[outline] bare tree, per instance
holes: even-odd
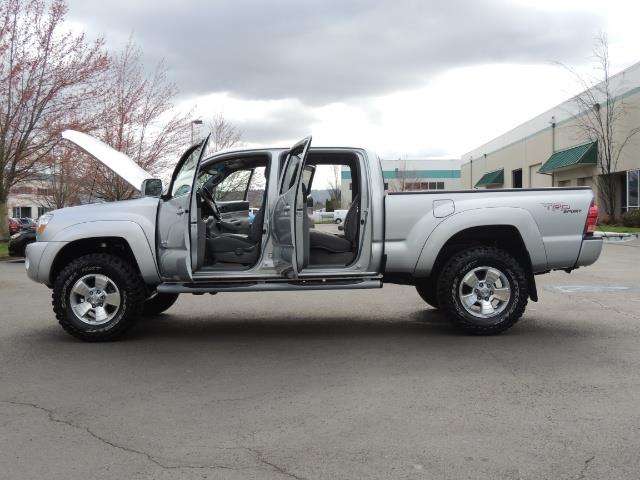
[[[62,143],[55,147],[43,161],[46,167],[41,184],[43,193],[38,196],[40,205],[48,209],[57,209],[79,204],[81,188],[79,182],[78,168],[76,160],[76,152],[68,144]]]
[[[235,124],[225,119],[221,113],[217,113],[209,123],[209,127],[211,134],[208,147],[208,150],[215,152],[240,145],[241,143],[243,133]]]
[[[597,142],[598,160],[597,166],[599,175],[597,183],[604,212],[611,221],[615,221],[616,205],[616,175],[618,162],[624,150],[631,141],[640,131],[640,127],[634,127],[627,131],[622,130],[622,124],[629,111],[630,107],[618,94],[611,82],[610,62],[607,36],[603,33],[596,38],[593,53],[596,69],[600,72],[596,78],[588,78],[565,66],[575,77],[584,91],[573,99],[578,112],[575,118],[576,127],[583,138],[590,142]]]
[[[108,66],[108,59],[103,49],[103,40],[99,39],[92,43],[86,41],[84,35],[63,31],[63,21],[68,8],[63,0],[0,0],[0,240],[8,237],[7,208],[7,198],[11,187],[37,177],[43,170],[42,160],[60,140],[60,132],[69,127],[84,129],[93,122],[88,105],[96,99],[100,91],[99,76]]]
[[[146,74],[141,58],[141,52],[131,38],[124,49],[112,58],[111,66],[104,76],[105,91],[100,106],[100,123],[94,133],[113,148],[126,154],[144,169],[153,174],[162,173],[169,165],[173,163],[188,143],[190,126],[189,119],[192,112],[172,114],[173,106],[172,100],[177,93],[177,86],[167,80],[167,69],[163,62],[159,63],[151,73]],[[88,162],[88,166],[83,173],[88,195],[108,201],[131,198],[136,192],[130,185],[109,170],[95,162]]]

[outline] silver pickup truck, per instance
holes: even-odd
[[[289,291],[382,288],[383,282],[414,285],[422,299],[439,309],[457,326],[472,334],[496,334],[512,326],[522,315],[529,299],[537,301],[535,275],[558,269],[567,271],[596,262],[602,249],[602,239],[592,236],[598,213],[591,188],[567,188],[443,191],[385,193],[381,165],[375,153],[361,148],[311,148],[310,136],[288,149],[244,149],[206,154],[207,140],[189,148],[181,157],[166,188],[126,156],[84,133],[66,131],[63,136],[109,167],[142,193],[140,198],[119,202],[91,204],[56,210],[39,218],[36,242],[28,246],[25,265],[29,278],[53,288],[53,309],[60,324],[70,334],[87,341],[110,340],[124,333],[140,315],[155,315],[169,308],[181,293],[196,294],[230,292]],[[314,225],[308,213],[316,170],[335,164],[351,175],[350,205],[340,232]]]

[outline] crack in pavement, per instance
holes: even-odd
[[[595,455],[587,459],[586,459],[578,477],[576,478],[579,480],[584,480],[586,477],[586,473],[590,463],[595,459]]]
[[[33,403],[7,400],[0,400],[1,403],[18,406],[33,408],[46,413],[50,422],[65,425],[85,432],[98,441],[111,447],[125,452],[142,456],[155,465],[163,469],[169,470],[184,469],[213,469],[238,470],[250,469],[252,467],[238,467],[220,464],[212,465],[180,464],[172,465],[164,463],[157,458],[147,452],[118,444],[103,437],[94,432],[88,427],[79,425],[71,421],[55,417],[54,410]],[[266,459],[264,454],[260,451],[254,448],[242,446],[236,447],[215,447],[216,449],[227,450],[244,450],[253,454],[258,462],[283,475],[298,480],[308,480],[303,477],[299,476],[288,471],[284,468]]]
[[[258,461],[270,467],[277,472],[288,477],[293,478],[297,480],[307,480],[306,478],[292,473],[288,471],[284,468],[267,460],[263,453],[253,448],[247,447],[241,447],[244,449],[254,454]]]
[[[240,470],[240,468],[224,465],[209,465],[181,464],[171,465],[164,463],[148,453],[143,451],[121,445],[107,439],[97,434],[88,427],[79,425],[67,420],[56,418],[54,414],[54,410],[43,407],[34,403],[4,400],[0,400],[1,403],[17,406],[28,407],[39,410],[46,413],[50,422],[61,424],[80,430],[84,431],[97,440],[113,448],[126,452],[142,456],[152,463],[163,469],[169,470],[182,469],[217,469]]]

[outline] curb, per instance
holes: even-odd
[[[600,233],[596,236],[602,237],[604,241],[609,242],[616,242],[631,241],[640,238],[640,233],[629,233],[607,232],[597,232]]]

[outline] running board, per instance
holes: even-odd
[[[267,280],[259,281],[196,283],[163,283],[157,286],[158,293],[202,293],[235,292],[278,291],[334,290],[349,289],[370,289],[382,287],[382,279],[321,279],[319,280],[299,280],[295,281],[287,280]]]

